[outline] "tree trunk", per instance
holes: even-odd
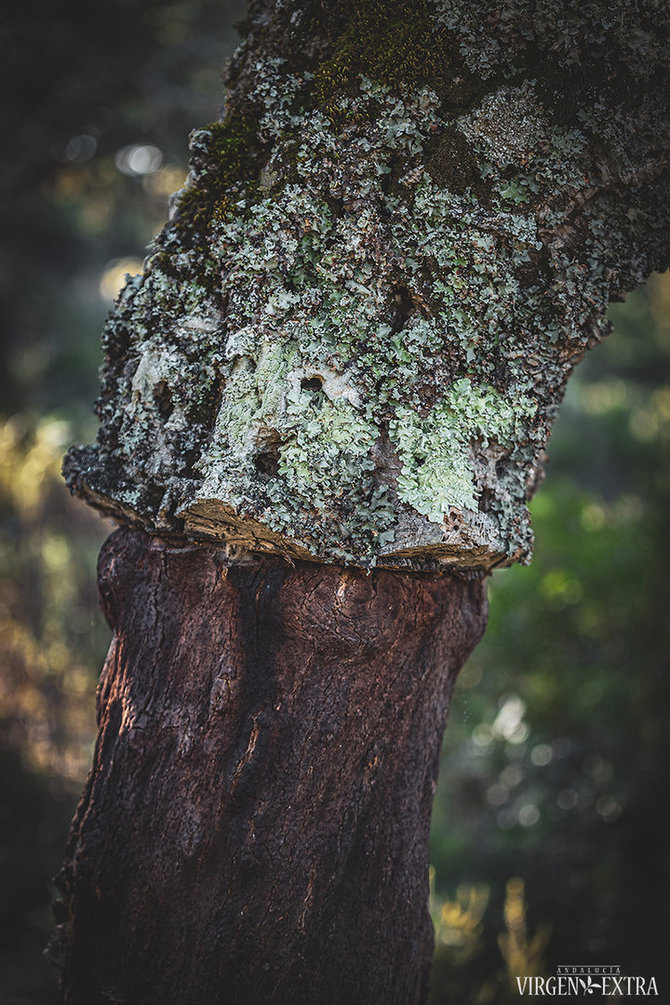
[[[455,675],[483,632],[487,610],[483,579],[352,569],[301,562],[293,566],[278,557],[233,560],[217,547],[172,544],[141,531],[121,530],[112,535],[101,552],[99,578],[103,608],[115,632],[99,688],[99,736],[93,768],[75,818],[60,883],[65,1002],[80,1005],[103,1003],[312,1003],[346,1005],[409,1005],[425,1000],[433,930],[427,910],[429,822],[442,735]]]

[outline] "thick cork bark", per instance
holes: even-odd
[[[277,557],[241,562],[210,546],[176,546],[140,531],[121,530],[112,535],[101,552],[99,570],[102,605],[115,632],[98,691],[100,730],[92,771],[76,815],[62,872],[59,941],[64,964],[64,1001],[70,1005],[122,1002],[134,1005],[271,1003],[337,1005],[410,1005],[424,1001],[433,939],[428,909],[428,833],[440,745],[455,675],[483,632],[486,614],[485,584],[481,579],[358,570],[303,562],[293,567]]]
[[[191,171],[141,276],[130,279],[107,323],[97,443],[71,450],[64,466],[70,489],[116,519],[157,533],[224,542],[261,554],[414,571],[486,570],[530,559],[532,536],[526,505],[540,481],[547,440],[570,374],[587,350],[607,334],[606,307],[670,261],[670,111],[668,105],[670,7],[660,4],[545,2],[502,0],[493,9],[482,0],[256,1],[250,4],[246,40],[228,67],[225,114],[191,136]]]

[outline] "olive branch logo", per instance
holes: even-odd
[[[601,984],[593,980],[591,976],[588,976],[585,980],[581,978],[579,979],[581,987],[585,992],[589,994],[593,994],[597,990],[602,991],[603,989]]]

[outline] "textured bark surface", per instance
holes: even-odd
[[[114,634],[99,691],[100,732],[92,771],[75,818],[62,874],[59,940],[64,959],[65,1002],[80,1005],[103,1003],[305,1003],[324,1005],[409,1005],[423,1001],[432,947],[432,929],[427,910],[428,882],[427,841],[440,744],[455,674],[483,632],[486,612],[485,584],[479,579],[354,570],[303,562],[294,568],[276,556],[244,563],[212,547],[170,545],[141,531],[116,531],[103,548],[99,568],[102,603]]]

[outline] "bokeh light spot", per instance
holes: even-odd
[[[613,823],[618,820],[622,813],[622,806],[612,795],[604,795],[599,797],[595,804],[596,811],[606,823]]]
[[[534,826],[540,821],[540,812],[538,807],[533,803],[526,803],[519,808],[518,813],[518,821],[521,826],[525,828],[529,828]]]
[[[64,151],[64,156],[67,161],[74,163],[84,163],[88,161],[95,155],[97,148],[97,139],[92,135],[87,133],[74,136],[66,145]]]
[[[99,285],[100,294],[104,300],[113,301],[118,295],[124,284],[126,277],[139,273],[142,269],[142,260],[135,258],[112,259],[104,268]]]
[[[571,788],[561,790],[556,798],[556,802],[559,808],[566,811],[575,808],[579,801],[579,796],[576,790]]]
[[[534,746],[530,753],[530,760],[535,766],[542,767],[548,765],[553,758],[553,750],[550,744],[541,743]]]
[[[163,153],[159,148],[151,144],[133,144],[121,148],[115,155],[115,165],[120,172],[129,176],[142,176],[157,172],[160,168],[163,161]]]

